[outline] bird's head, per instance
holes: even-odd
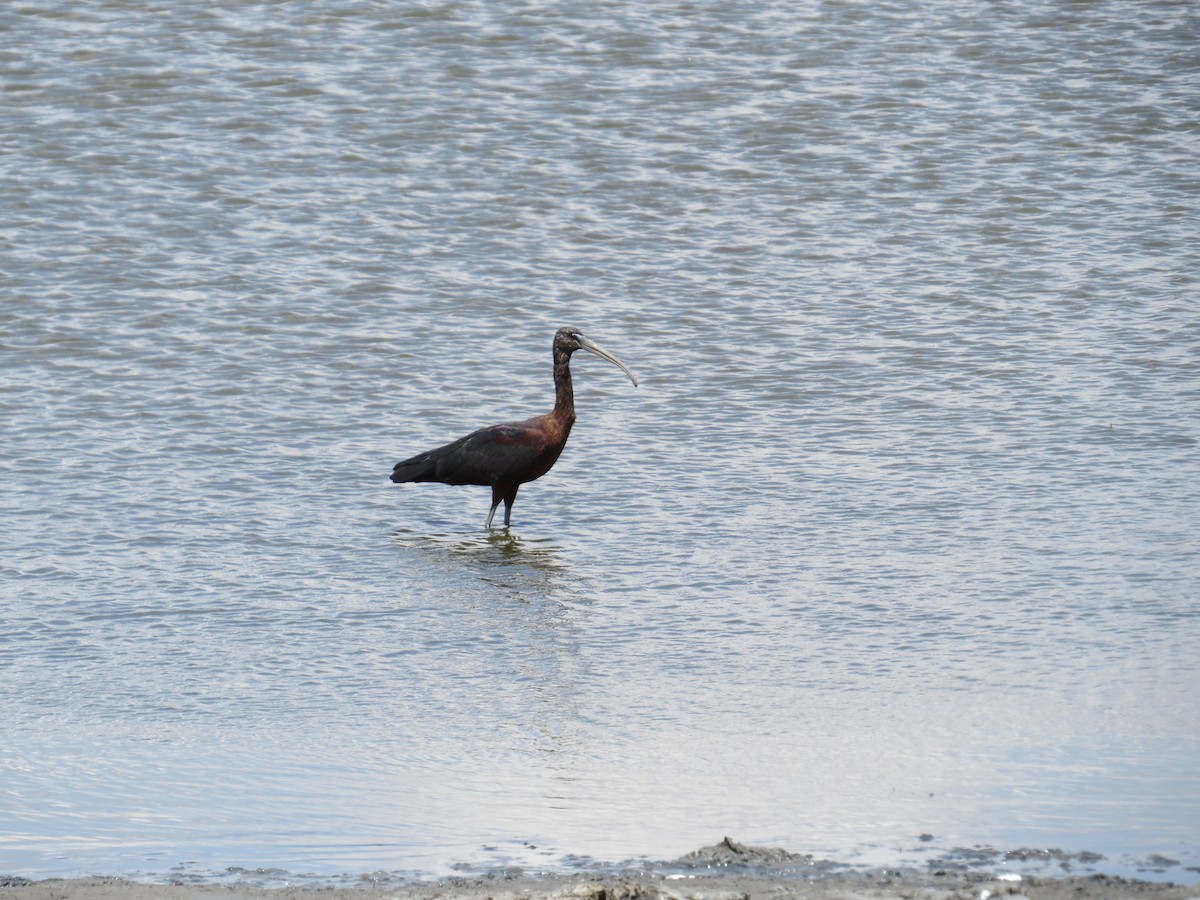
[[[629,378],[636,388],[638,381],[628,367],[610,352],[584,337],[581,331],[577,328],[565,327],[560,329],[555,333],[554,346],[555,355],[562,353],[569,357],[574,351],[582,349],[608,360],[622,370]]]

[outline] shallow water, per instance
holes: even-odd
[[[670,858],[723,837],[878,865],[975,846],[1103,853],[1099,868],[1160,868],[1179,881],[1200,861],[1200,465],[1197,461],[1197,17],[1187,4],[1120,3],[620,5],[115,2],[11,5],[0,11],[0,209],[0,590],[0,872],[33,875],[273,867],[293,873],[408,872]],[[574,362],[579,421],[560,464],[519,496],[511,532],[483,533],[487,490],[387,483],[392,463],[479,426],[548,410],[550,335],[572,323],[628,362],[642,387],[585,353]]]

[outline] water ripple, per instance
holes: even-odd
[[[843,858],[930,832],[957,842],[1195,858],[1196,736],[1197,527],[1195,271],[1194,14],[1176,4],[1012,4],[971,8],[908,3],[649,7],[326,4],[188,6],[166,2],[13,6],[0,12],[13,52],[0,53],[1,234],[0,651],[1,781],[15,838],[0,848],[0,869],[16,873],[163,871],[175,864],[444,873],[463,860],[549,866],[569,855],[672,858],[725,834]],[[579,422],[555,471],[522,492],[512,534],[482,534],[487,490],[386,483],[391,462],[482,425],[550,408],[549,335],[574,323],[625,358],[643,381],[637,392],[595,360],[575,361]]]

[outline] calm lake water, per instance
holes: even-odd
[[[318,876],[375,871],[432,875],[488,866],[563,867],[675,856],[728,836],[846,862],[891,865],[980,849],[1051,848],[1104,855],[1089,868],[1195,881],[1200,859],[1200,216],[1200,19],[1193,3],[1039,2],[482,3],[478,2],[38,2],[4,4],[0,25],[0,874],[221,874],[228,866]],[[573,324],[627,361],[642,387],[587,353],[574,360],[579,421],[558,467],[520,494],[511,531],[483,532],[488,490],[388,483],[392,463],[481,426],[550,410],[550,338]]]

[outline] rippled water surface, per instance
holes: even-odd
[[[1190,3],[574,3],[176,2],[6,3],[0,15],[0,871],[29,875],[266,867],[315,874],[670,858],[723,837],[880,865],[956,848],[1057,847],[1131,868],[1155,855],[1176,880],[1200,863],[1200,525],[1198,236],[1200,27]],[[392,463],[484,424],[549,411],[551,333],[569,323],[623,357],[643,384],[583,353],[574,362],[579,421],[558,467],[520,494],[511,531],[483,532],[487,489],[388,483]]]

